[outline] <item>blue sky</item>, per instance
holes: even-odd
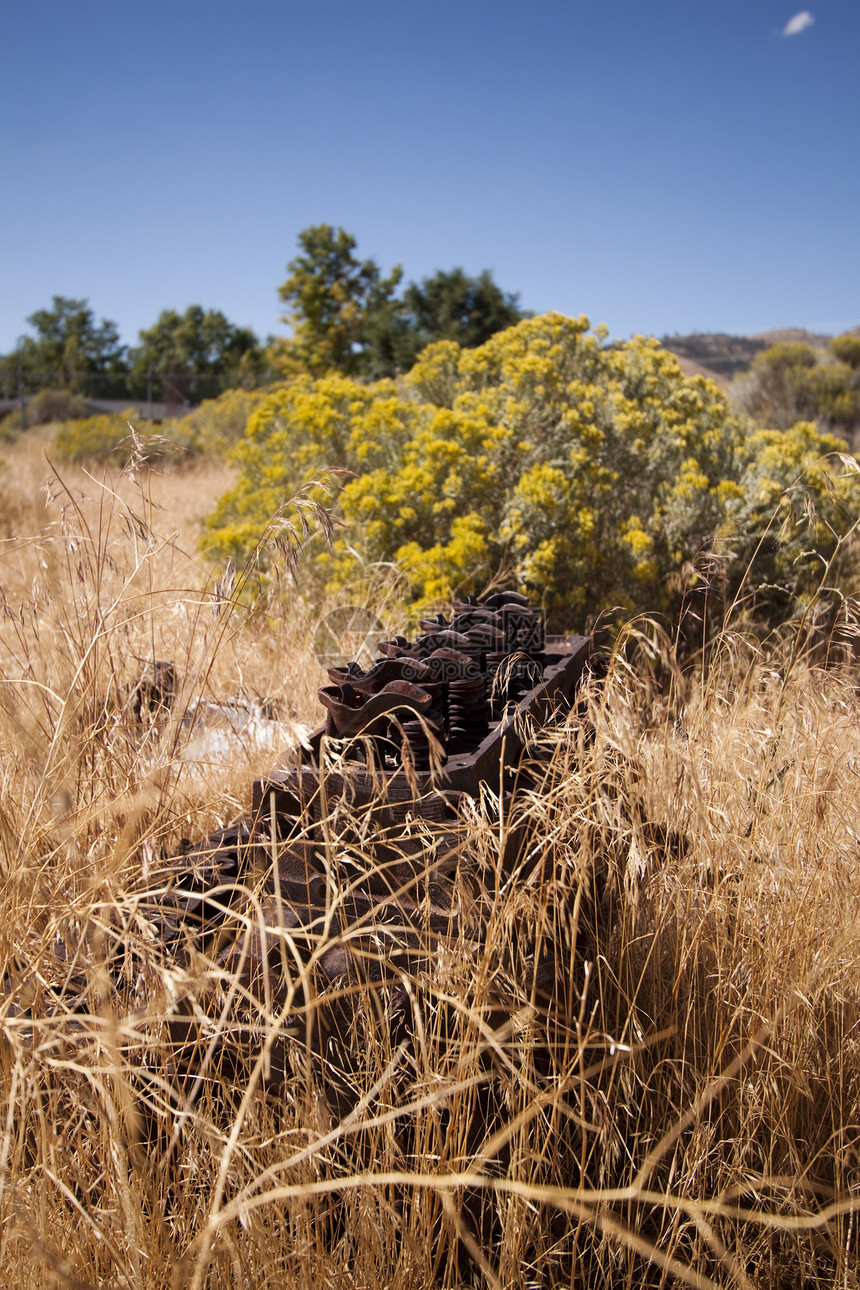
[[[29,314],[58,294],[87,297],[98,316],[114,319],[128,343],[166,307],[211,306],[263,334],[280,330],[277,292],[301,229],[313,223],[339,224],[357,236],[359,253],[417,279],[441,268],[488,269],[531,310],[557,309],[607,323],[614,336],[702,329],[748,333],[789,324],[832,333],[860,323],[860,151],[860,4],[855,0],[732,0],[618,0],[612,4],[565,0],[469,0],[328,2],[110,0],[8,0],[3,7],[4,67],[0,83],[0,353],[13,345]]]

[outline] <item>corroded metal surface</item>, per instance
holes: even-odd
[[[500,813],[507,810],[513,780],[534,729],[567,716],[591,649],[587,636],[544,637],[542,619],[517,596],[456,606],[453,621],[426,620],[415,643],[400,637],[381,646],[382,657],[365,672],[355,665],[329,671],[330,684],[320,692],[327,719],[289,766],[278,767],[254,784],[250,814],[167,862],[172,878],[152,909],[171,948],[202,944],[223,972],[240,981],[245,997],[265,997],[268,1016],[281,1007],[287,1014],[270,1077],[287,1074],[287,1049],[296,1036],[320,1054],[333,1016],[349,1031],[349,1008],[311,1009],[311,997],[350,998],[370,988],[387,996],[383,1008],[390,1020],[404,1005],[404,989],[447,944],[468,939],[467,804],[487,788]],[[185,1016],[181,1007],[171,1023],[181,1066],[193,1068],[203,1047],[198,998]],[[253,1048],[257,1022],[231,1026],[235,1041]],[[512,831],[499,864],[510,869],[523,839]]]

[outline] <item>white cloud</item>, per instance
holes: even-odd
[[[782,35],[787,37],[799,34],[814,23],[814,17],[809,11],[803,10],[790,19],[783,30]]]

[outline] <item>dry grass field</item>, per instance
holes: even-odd
[[[420,971],[400,981],[401,1026],[386,1025],[386,990],[319,981],[284,930],[262,979],[246,972],[262,885],[230,913],[232,945],[193,943],[167,954],[144,895],[159,887],[162,859],[247,809],[252,778],[287,752],[235,740],[228,758],[189,761],[180,714],[194,701],[271,700],[284,722],[314,722],[321,674],[310,647],[313,615],[296,592],[251,619],[207,595],[212,576],[194,552],[200,522],[228,481],[228,467],[210,464],[101,482],[72,467],[53,477],[36,440],[4,448],[0,506],[0,1285],[36,1287],[446,1287],[673,1286],[850,1290],[860,1284],[856,1209],[860,1208],[860,726],[856,669],[817,664],[791,641],[765,650],[728,626],[707,669],[677,667],[669,644],[647,626],[610,660],[607,678],[587,683],[580,709],[534,742],[534,766],[508,814],[486,799],[462,823],[456,880],[461,919]],[[175,662],[181,693],[168,721],[135,721],[128,694],[142,666],[158,658]],[[347,999],[351,1058],[340,1069],[302,1042],[302,1030]],[[175,1019],[192,1018],[199,1040],[193,1063],[177,1058]],[[338,904],[336,820],[326,837],[332,906]],[[525,839],[512,872],[500,865],[506,836],[519,829]]]

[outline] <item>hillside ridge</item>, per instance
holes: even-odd
[[[687,376],[704,375],[725,389],[736,376],[748,371],[756,354],[778,343],[799,343],[808,345],[815,349],[824,350],[833,337],[827,334],[815,333],[799,327],[782,327],[750,335],[734,335],[722,332],[677,334],[663,336],[660,343],[678,357],[683,371]],[[859,326],[848,329],[848,334],[859,335]]]

